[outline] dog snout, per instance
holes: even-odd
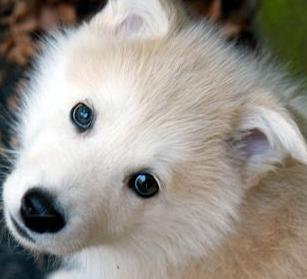
[[[27,228],[34,232],[43,234],[44,233],[56,233],[63,229],[65,225],[65,219],[59,208],[57,208],[56,201],[54,197],[49,193],[39,188],[34,188],[25,193],[22,199],[20,213],[23,221]]]

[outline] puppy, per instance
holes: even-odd
[[[285,76],[269,63],[238,52],[231,46],[208,24],[191,22],[178,2],[153,0],[112,0],[93,19],[78,28],[53,34],[49,39],[32,75],[32,81],[21,108],[18,136],[20,145],[13,170],[4,184],[4,205],[6,222],[13,235],[23,245],[34,251],[41,251],[64,257],[62,269],[48,277],[54,279],[227,279],[272,279],[307,278],[307,148],[303,135],[305,114],[304,97],[299,97],[299,88],[288,82]]]

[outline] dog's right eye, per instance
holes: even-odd
[[[93,113],[92,109],[83,103],[79,103],[73,107],[71,111],[71,118],[72,122],[76,125],[78,129],[82,132],[90,128],[92,124],[93,120]]]

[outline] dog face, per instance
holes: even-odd
[[[224,45],[223,41],[211,31],[198,26],[176,29],[170,12],[172,8],[153,0],[146,6],[140,1],[118,1],[111,1],[103,11],[79,29],[55,36],[55,41],[51,40],[34,76],[22,113],[19,138],[21,145],[14,169],[5,182],[4,195],[6,221],[14,236],[27,247],[60,255],[75,252],[85,247],[101,245],[149,247],[153,253],[160,251],[195,255],[214,248],[233,227],[239,216],[238,212],[246,190],[256,184],[258,180],[274,168],[274,164],[289,156],[306,163],[306,147],[299,131],[288,115],[268,92],[272,88],[259,88],[260,76],[254,73],[255,68],[246,63]]]

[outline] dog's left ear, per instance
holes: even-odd
[[[247,184],[251,185],[256,183],[260,178],[264,176],[270,171],[275,170],[278,165],[282,165],[287,158],[291,158],[299,162],[307,165],[307,148],[305,140],[296,124],[286,112],[279,112],[271,108],[259,107],[250,107],[244,111],[240,118],[239,128],[236,132],[234,143],[236,151],[243,160],[243,173]]]
[[[171,13],[166,5],[162,5],[159,0],[109,0],[104,9],[91,20],[89,24],[99,32],[103,34],[123,39],[144,38],[150,38],[163,37],[168,33],[172,19]]]

